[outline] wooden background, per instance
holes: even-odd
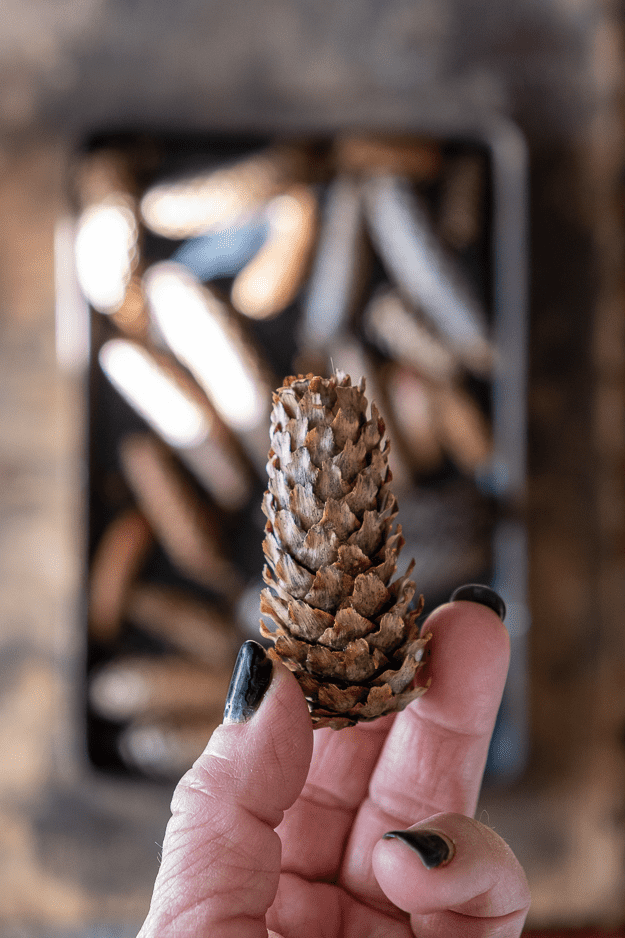
[[[65,214],[68,156],[86,131],[110,126],[236,129],[247,126],[339,127],[354,123],[408,127],[430,119],[442,105],[448,112],[491,111],[516,121],[527,139],[530,157],[531,267],[528,526],[531,603],[531,760],[527,773],[512,787],[484,791],[480,813],[511,843],[528,872],[534,899],[529,923],[534,927],[617,925],[625,920],[625,831],[624,429],[623,162],[623,37],[618,5],[591,0],[487,5],[470,0],[392,0],[382,6],[371,2],[235,2],[158,4],[117,0],[40,0],[27,6],[14,2],[0,27],[0,453],[0,753],[0,931],[6,936],[132,936],[145,913],[171,793],[163,788],[102,779],[89,769],[82,754],[79,681],[84,639],[82,628],[84,395],[81,376],[61,371],[55,361],[53,246],[54,225]]]

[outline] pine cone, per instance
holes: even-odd
[[[429,635],[421,637],[417,620],[423,608],[422,596],[415,610],[408,610],[416,588],[410,577],[414,560],[404,575],[392,582],[403,541],[400,524],[392,531],[398,503],[390,488],[389,447],[384,423],[374,403],[368,420],[364,381],[352,387],[350,377],[340,372],[328,379],[311,375],[286,378],[283,386],[274,395],[268,468],[269,481],[263,502],[266,524],[264,581],[268,586],[261,593],[261,612],[275,620],[274,632],[261,622],[261,635],[276,642],[271,654],[280,658],[294,672],[306,697],[315,727],[342,728],[402,709],[428,688],[414,683]]]

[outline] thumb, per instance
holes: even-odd
[[[281,866],[281,843],[274,830],[303,787],[311,760],[313,730],[305,700],[295,678],[282,664],[272,662],[260,644],[248,640],[240,649],[228,694],[223,722],[215,731],[203,753],[177,786],[172,801],[172,816],[166,830],[162,858],[150,909],[138,938],[204,938],[267,938],[265,915],[276,894]]]
[[[525,876],[510,847],[490,828],[462,814],[438,814],[404,831],[392,831],[376,844],[373,857],[375,874],[383,891],[399,908],[410,913],[413,930],[422,938],[444,935],[449,938],[483,938],[496,934],[506,938],[517,938],[521,933],[531,899]]]

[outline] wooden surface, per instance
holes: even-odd
[[[472,77],[476,97],[516,118],[530,143],[532,250],[529,531],[532,628],[530,639],[532,755],[528,773],[512,787],[484,791],[479,816],[509,840],[527,870],[534,898],[531,927],[615,926],[625,918],[625,765],[624,497],[625,319],[623,315],[622,118],[621,27],[605,4],[563,3],[534,22],[535,4],[520,5],[512,19],[500,11],[463,46],[451,37],[466,31],[474,5],[450,5],[449,35],[439,15],[413,22],[405,6],[405,40],[392,37],[388,24],[361,23],[370,69],[362,79],[360,50],[343,51],[337,30],[323,23],[296,84],[288,85],[287,49],[300,48],[305,15],[297,5],[285,27],[281,72],[266,36],[238,72],[224,53],[222,75],[211,89],[212,114],[231,127],[254,111],[257,75],[266,113],[277,92],[287,114],[303,101],[300,120],[344,120],[355,100],[360,118],[411,121],[424,81],[445,77],[440,55],[425,56],[429,42],[444,43],[457,77]],[[106,54],[117,42],[121,77],[156,55],[155,47],[124,31],[143,5],[121,5],[117,21],[97,31],[84,4],[82,46],[76,51],[77,24],[50,29],[50,46],[39,64],[27,57],[2,90],[0,209],[0,584],[0,753],[0,931],[8,936],[92,936],[106,922],[118,938],[132,934],[146,910],[171,792],[161,787],[106,779],[89,770],[82,749],[80,680],[83,654],[82,575],[83,390],[80,379],[57,368],[54,351],[53,228],[64,211],[65,169],[74,138],[58,129],[75,119],[83,130],[92,117],[131,120],[173,114],[181,92],[171,56],[162,74],[170,90],[161,109],[143,77],[128,95],[120,83],[107,84]],[[225,8],[217,4],[221,34],[229,36]],[[254,46],[250,23],[240,19],[247,46]],[[228,77],[240,76],[233,99],[227,97]],[[201,116],[188,104],[186,114],[196,125]],[[332,23],[346,27],[337,8]],[[189,88],[202,86],[199,70]]]
[[[52,245],[53,223],[63,207],[62,165],[66,155],[58,140],[34,141],[14,154],[11,173],[0,192],[0,204],[9,205],[22,235],[3,289],[13,316],[3,324],[0,348],[0,505],[3,521],[0,557],[2,633],[0,684],[4,715],[0,737],[3,765],[0,781],[0,923],[32,922],[32,928],[79,928],[86,922],[139,923],[145,910],[158,861],[158,846],[168,814],[168,789],[131,782],[113,782],[90,771],[82,753],[80,682],[84,636],[81,616],[83,405],[81,378],[58,370],[54,356]],[[560,433],[533,456],[529,514],[534,610],[533,738],[534,754],[530,774],[513,788],[484,792],[480,812],[514,847],[528,872],[535,901],[530,922],[543,924],[595,920],[612,924],[622,912],[622,761],[615,737],[624,703],[617,664],[605,665],[617,645],[593,613],[598,588],[587,570],[598,562],[579,528],[593,531],[592,519],[576,511],[580,488],[594,481],[586,458],[571,452],[579,446],[569,395],[582,394],[579,388],[559,387],[537,348],[532,392],[534,433]],[[533,342],[545,341],[540,328]],[[32,294],[25,284],[37,279]]]
[[[158,861],[158,847],[167,814],[168,792],[115,783],[91,776],[81,748],[80,687],[83,641],[80,599],[82,550],[83,394],[80,378],[60,372],[55,359],[53,253],[53,227],[63,208],[63,150],[52,140],[35,140],[15,148],[0,187],[0,210],[5,221],[0,237],[1,285],[5,313],[0,329],[0,604],[0,693],[2,701],[0,795],[0,932],[10,935],[12,927],[55,929],[77,928],[89,922],[138,922],[144,913]]]

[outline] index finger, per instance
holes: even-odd
[[[441,811],[472,815],[475,810],[490,740],[506,678],[509,659],[509,636],[499,616],[492,610],[476,602],[458,601],[441,606],[427,620],[427,630],[432,633],[430,666],[432,681],[430,690],[396,717],[371,777],[368,794],[354,821],[341,872],[341,882],[350,890],[374,900],[385,901],[372,873],[371,856],[374,845],[385,832],[399,825],[406,827]]]
[[[422,698],[399,715],[389,735],[371,780],[370,795],[380,807],[398,817],[427,809],[426,817],[438,810],[473,815],[476,805],[489,745],[507,674],[510,648],[508,632],[497,614],[479,603],[461,601],[440,606],[427,620],[427,630],[431,632],[431,688]]]

